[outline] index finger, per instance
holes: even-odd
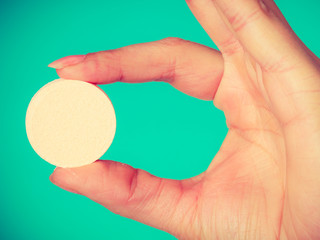
[[[223,71],[223,63],[221,55],[218,51],[205,46],[180,39],[174,38],[168,38],[154,42],[132,45],[117,49],[87,54],[83,60],[75,64],[71,55],[64,60],[72,65],[57,69],[58,74],[61,78],[70,79],[76,79],[97,84],[105,84],[112,83],[117,81],[129,83],[139,83],[153,81],[162,81],[167,82],[179,90],[189,95],[206,100],[212,100],[218,87]]]

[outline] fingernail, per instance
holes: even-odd
[[[70,56],[64,57],[53,62],[48,65],[48,67],[54,68],[57,69],[65,68],[66,67],[77,64],[81,62],[85,59],[86,55],[72,55]]]

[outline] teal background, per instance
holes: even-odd
[[[37,240],[70,239],[176,239],[169,234],[115,214],[84,197],[66,192],[51,184],[48,178],[54,167],[41,159],[32,149],[27,139],[24,125],[26,109],[31,98],[40,87],[57,77],[55,71],[46,67],[50,62],[64,56],[118,48],[126,45],[157,40],[170,36],[183,38],[213,47],[215,46],[195,19],[183,0],[146,1],[141,0],[131,1],[127,0],[109,1],[89,0],[91,1],[72,0],[38,1],[34,0],[0,1],[0,76],[1,120],[0,183],[0,239]],[[214,108],[212,102],[201,101],[181,93],[164,83],[130,84],[119,83],[102,86],[114,104],[117,117],[117,131],[113,144],[103,158],[124,162],[138,168],[144,169],[155,175],[168,178],[181,179],[191,177],[200,173],[206,169],[222,142],[227,130],[222,112]],[[319,17],[320,1],[278,0],[277,2],[294,29],[311,50],[320,56],[320,44]]]

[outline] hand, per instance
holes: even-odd
[[[51,176],[52,182],[64,189],[84,195],[106,207],[116,213],[166,231],[181,239],[320,239],[320,61],[295,35],[272,0],[259,1],[255,0],[187,0],[190,9],[218,47],[220,52],[198,44],[175,38],[169,38],[154,42],[129,46],[114,50],[89,54],[85,56],[68,56],[49,65],[56,68],[59,76],[63,78],[78,79],[99,84],[106,84],[118,81],[132,83],[163,80],[186,94],[206,100],[213,100],[215,105],[224,112],[229,130],[221,149],[205,172],[195,177],[179,181],[156,177],[140,169],[136,169],[121,163],[110,161],[98,161],[88,166],[71,169],[57,168]]]

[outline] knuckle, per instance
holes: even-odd
[[[243,48],[242,46],[236,38],[232,35],[232,36],[228,38],[224,41],[220,43],[219,48],[220,46],[220,51],[226,56],[231,56],[243,50]]]
[[[285,73],[293,70],[297,68],[297,65],[291,62],[289,58],[290,57],[282,56],[278,56],[276,57],[271,58],[267,58],[271,60],[266,60],[260,64],[263,71],[267,73]]]
[[[130,202],[131,201],[137,197],[137,188],[138,176],[139,172],[138,169],[133,169],[132,175],[131,175],[129,183],[129,188],[128,195],[126,199],[126,202]]]
[[[159,41],[163,44],[167,46],[174,46],[172,47],[180,46],[188,42],[188,41],[185,40],[180,38],[174,37],[169,37],[165,38]]]
[[[229,16],[229,21],[235,31],[238,32],[245,28],[245,27],[261,18],[263,15],[263,13],[261,9],[259,8],[255,8],[255,9],[247,13],[237,12],[234,13]]]

